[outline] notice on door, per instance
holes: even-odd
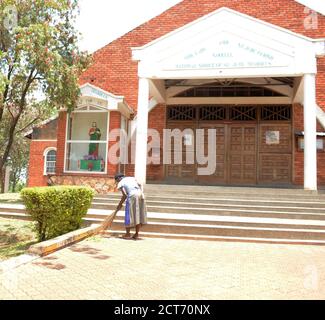
[[[276,145],[280,143],[280,132],[278,131],[266,131],[266,144],[269,145]]]

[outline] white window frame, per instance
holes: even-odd
[[[56,158],[55,165],[57,162],[57,148],[55,147],[49,147],[45,149],[43,153],[44,160],[43,175],[46,176],[50,174],[56,174],[54,173],[56,172],[52,173],[53,172],[49,173],[47,171],[47,165],[48,161],[47,160],[47,156],[50,151],[55,151],[56,153]],[[55,161],[50,161],[53,162]],[[56,169],[56,166],[55,167]]]
[[[106,141],[84,140],[68,140],[68,135],[69,115],[67,112],[66,117],[67,115],[66,122],[65,148],[64,157],[64,173],[70,173],[84,175],[107,175],[108,169],[108,150],[109,132],[110,116],[110,112],[108,109],[99,107],[94,105],[87,105],[87,110],[81,110],[75,109],[77,110],[72,111],[72,113],[107,113],[107,128]],[[104,172],[82,171],[76,171],[68,170],[66,169],[67,159],[67,147],[69,143],[83,143],[87,144],[92,143],[106,144],[105,161],[105,170]],[[94,107],[98,110],[90,110],[90,107]],[[81,106],[80,108],[84,109],[86,106]]]

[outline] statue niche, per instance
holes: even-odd
[[[90,140],[92,141],[96,141],[100,140],[101,136],[101,132],[99,128],[97,127],[97,123],[93,121],[92,126],[89,131]],[[98,158],[99,143],[90,143],[89,146],[89,153],[88,151],[89,156],[93,156],[95,158],[93,159]]]
[[[90,127],[88,134],[89,134],[90,140],[90,141],[95,141],[93,142],[89,143],[88,151],[88,155],[85,155],[83,159],[79,161],[79,166],[81,170],[85,170],[99,172],[103,172],[105,167],[105,163],[103,157],[99,155],[99,143],[94,142],[99,141],[101,138],[101,132],[99,128],[97,127],[97,123],[93,121],[91,129]]]

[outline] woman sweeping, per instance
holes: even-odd
[[[123,195],[117,209],[118,212],[121,208],[126,199],[125,214],[125,220],[126,234],[122,237],[125,239],[135,239],[135,240],[139,238],[139,232],[142,225],[147,224],[147,213],[145,201],[143,192],[139,184],[134,177],[127,177],[123,174],[120,173],[115,176],[115,180],[117,184],[117,189],[121,191]],[[135,228],[136,232],[133,236],[130,235],[131,228]]]

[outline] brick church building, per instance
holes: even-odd
[[[270,186],[301,187],[312,191],[325,184],[325,17],[321,13],[312,11],[294,0],[200,0],[183,0],[178,4],[95,52],[93,65],[80,77],[81,96],[77,108],[69,115],[64,109],[60,111],[58,117],[50,119],[31,131],[27,136],[31,141],[28,186],[47,186],[49,178],[56,184],[90,185],[102,194],[111,190],[114,175],[121,171],[134,176],[142,183],[149,182],[188,184]],[[215,169],[210,175],[198,174],[198,169],[204,165],[196,160],[192,163],[163,163],[164,129],[191,129],[193,133],[199,128],[206,136],[209,129],[215,129]],[[116,144],[112,129],[124,129],[135,142],[134,163],[124,164],[109,159],[110,148]],[[155,129],[159,134],[160,143],[149,151],[149,156],[158,158],[158,163],[148,163],[147,141],[149,129]],[[193,151],[200,146],[191,135],[185,134],[182,140],[183,147],[182,156],[186,157],[186,147],[191,146]],[[131,143],[120,141],[121,152],[129,151]],[[208,139],[202,141],[204,150],[208,147]],[[172,145],[171,155],[177,154]]]

